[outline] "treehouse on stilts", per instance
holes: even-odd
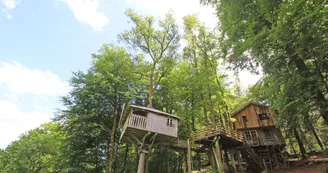
[[[237,119],[233,125],[234,129],[242,133],[244,137],[244,141],[242,146],[238,147],[238,149],[247,164],[247,171],[252,172],[260,172],[263,170],[272,171],[270,170],[289,167],[289,164],[286,152],[284,152],[286,145],[282,134],[280,130],[277,126],[277,115],[276,111],[270,110],[270,107],[265,105],[252,102],[250,102],[232,114],[231,115],[232,118]]]
[[[289,167],[287,158],[283,151],[285,146],[284,140],[280,130],[276,126],[277,113],[270,111],[268,106],[251,102],[230,115],[227,111],[229,121],[226,123],[215,123],[206,125],[204,129],[200,129],[192,133],[192,138],[186,141],[178,139],[178,131],[179,117],[152,108],[130,105],[125,108],[120,119],[120,128],[121,132],[120,141],[133,144],[138,147],[139,156],[138,173],[148,173],[148,155],[153,146],[167,147],[184,153],[184,172],[191,173],[193,162],[192,151],[199,153],[207,153],[208,157],[213,169],[220,173],[225,172],[249,172],[256,173],[265,170],[272,170],[276,168],[280,168]]]
[[[121,133],[120,139],[122,142],[131,143],[139,147],[139,156],[138,173],[143,173],[148,172],[148,154],[151,150],[153,146],[159,144],[163,145],[173,143],[177,140],[178,136],[178,129],[179,117],[177,117],[168,113],[164,112],[158,110],[153,108],[137,106],[133,105],[130,105],[125,108],[121,117],[120,123],[120,127]]]

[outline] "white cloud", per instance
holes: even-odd
[[[43,111],[42,110],[36,111],[24,112],[20,110],[18,106],[14,103],[10,101],[4,100],[0,100],[0,134],[1,138],[0,143],[0,148],[4,148],[12,141],[17,140],[20,135],[25,132],[31,129],[38,127],[39,125],[48,121],[50,121],[51,114]]]
[[[0,0],[1,3],[9,10],[11,10],[15,8],[16,6],[20,1],[18,0]]]
[[[66,2],[69,7],[73,12],[77,20],[83,23],[90,25],[94,30],[101,31],[105,25],[107,25],[109,21],[105,14],[97,11],[100,5],[99,0],[64,0],[62,1]]]
[[[60,80],[58,76],[49,71],[41,71],[34,69],[30,69],[21,65],[17,62],[8,63],[0,61],[0,86],[4,86],[4,88],[9,90],[10,92],[18,94],[26,93],[39,95],[52,96],[57,96],[62,95],[68,92],[70,88],[67,83]]]
[[[239,71],[239,76],[240,82],[243,86],[244,88],[248,88],[249,85],[253,85],[257,83],[262,76],[262,74],[261,73],[257,75],[251,73],[248,71],[244,70],[240,72]]]
[[[10,14],[8,14],[7,17],[8,20],[12,19],[12,15]]]
[[[23,133],[29,130],[37,127],[41,124],[49,121],[53,114],[54,109],[58,106],[55,100],[59,100],[57,96],[65,94],[70,90],[68,83],[61,81],[58,76],[49,71],[42,71],[25,67],[17,62],[4,62],[0,61],[0,91],[5,91],[0,96],[0,134],[1,138],[0,143],[0,148],[4,148],[12,141],[17,139]]]
[[[170,10],[172,10],[176,16],[177,20],[181,22],[182,18],[186,15],[195,13],[199,15],[199,19],[206,24],[207,27],[213,28],[217,25],[217,20],[214,14],[215,10],[209,6],[202,6],[199,1],[200,0],[126,0],[128,4],[132,4],[138,9],[144,10],[149,12],[154,15],[160,16],[166,13]]]

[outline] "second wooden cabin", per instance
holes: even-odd
[[[275,111],[270,111],[268,106],[251,102],[249,103],[232,114],[231,117],[236,119],[236,122],[234,124],[234,128],[244,133],[244,141],[246,145],[255,146],[281,145],[285,145],[284,139],[280,130],[276,126],[277,115]]]

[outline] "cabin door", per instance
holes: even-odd
[[[248,145],[259,145],[258,135],[256,131],[257,130],[251,130],[249,131],[245,131],[244,134],[245,140]]]

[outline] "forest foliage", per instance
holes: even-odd
[[[129,103],[141,106],[150,106],[178,116],[182,119],[179,125],[179,139],[190,139],[191,132],[205,127],[208,123],[219,123],[224,124],[230,121],[229,114],[251,100],[268,105],[278,112],[278,125],[283,131],[290,154],[299,154],[305,157],[307,152],[324,150],[328,144],[328,29],[328,8],[327,1],[321,0],[312,1],[304,0],[293,1],[273,0],[201,0],[202,5],[211,5],[217,10],[216,14],[220,22],[216,29],[209,29],[198,19],[197,15],[184,16],[182,26],[178,25],[171,11],[161,18],[140,15],[130,9],[126,11],[132,27],[118,35],[119,43],[104,44],[99,51],[93,54],[90,68],[86,71],[73,72],[70,82],[72,90],[60,100],[66,108],[57,112],[53,121],[42,125],[21,135],[19,140],[13,142],[6,148],[0,151],[0,172],[44,173],[53,172],[85,172],[136,172],[138,160],[137,147],[119,142],[118,123],[123,105]],[[182,172],[182,154],[166,148],[154,148],[149,159],[149,172],[169,173],[174,172]],[[227,71],[228,67],[236,71],[247,69],[254,73],[263,72],[263,77],[254,85],[244,89],[238,81],[232,84]],[[200,155],[196,154],[194,166],[197,170],[200,166],[199,159]]]

